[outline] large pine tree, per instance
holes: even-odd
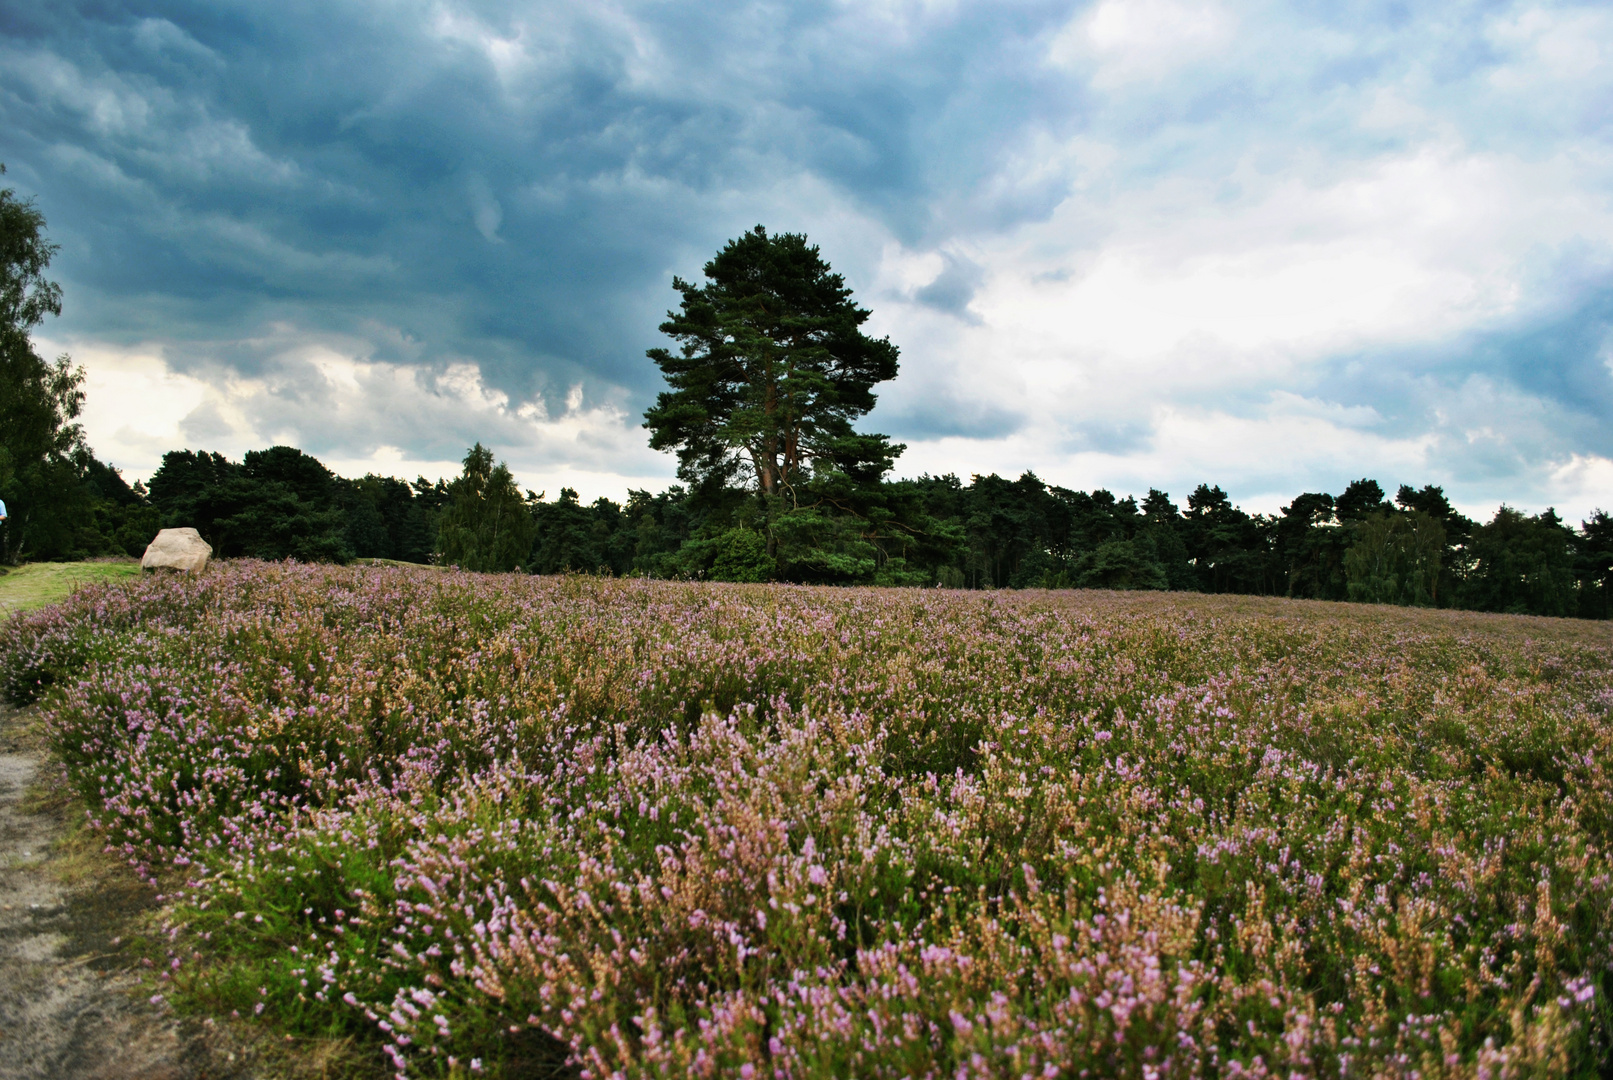
[[[659,329],[680,343],[678,353],[661,347],[648,350],[670,387],[644,415],[653,448],[677,451],[680,476],[694,484],[723,483],[742,477],[763,493],[797,503],[800,486],[816,472],[839,472],[862,484],[875,482],[888,471],[903,447],[891,444],[885,435],[856,433],[851,423],[875,406],[874,386],[897,375],[899,349],[886,338],[872,339],[860,329],[871,313],[856,304],[844,282],[802,234],[769,235],[760,225],[727,244],[704,268],[706,283],[698,285],[673,277],[683,302]]]

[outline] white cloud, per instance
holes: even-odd
[[[1526,301],[1522,288],[1544,254],[1613,225],[1613,214],[1585,191],[1612,164],[1560,158],[1529,163],[1504,155],[1429,149],[1365,165],[1317,184],[1300,177],[1237,176],[1241,194],[1229,203],[1203,182],[1175,179],[1118,194],[1104,208],[1115,223],[1084,271],[1068,280],[1048,279],[1072,247],[1058,242],[1060,232],[1083,234],[1091,197],[1075,196],[1048,223],[1027,225],[1008,243],[981,246],[1000,271],[978,307],[990,322],[1036,327],[1130,357],[1159,356],[1186,339],[1207,336],[1241,350],[1279,348],[1310,356],[1362,347],[1442,338],[1515,312]]]
[[[1540,493],[1536,498],[1553,504],[1567,522],[1576,523],[1586,520],[1595,509],[1613,512],[1613,460],[1599,455],[1570,454],[1566,460],[1554,464]]]
[[[1072,484],[1132,478],[1132,486],[1211,479],[1262,501],[1301,482],[1336,487],[1372,468],[1402,481],[1437,482],[1471,491],[1486,486],[1521,504],[1539,502],[1545,462],[1561,457],[1571,430],[1559,405],[1507,387],[1502,401],[1469,406],[1470,392],[1449,393],[1445,415],[1397,409],[1402,419],[1390,424],[1369,407],[1316,401],[1332,414],[1296,411],[1295,403],[1349,355],[1362,373],[1393,372],[1409,352],[1492,332],[1550,313],[1566,301],[1552,279],[1557,259],[1607,259],[1613,212],[1595,193],[1613,176],[1613,157],[1581,150],[1535,158],[1437,143],[1356,163],[1334,162],[1330,176],[1238,165],[1222,184],[1171,175],[1133,186],[1086,183],[1046,221],[1027,222],[1009,234],[975,234],[966,247],[983,280],[970,308],[981,321],[972,328],[902,303],[916,285],[940,271],[944,253],[885,243],[881,279],[893,311],[883,317],[906,348],[909,386],[887,392],[888,416],[914,410],[913,392],[1021,418],[1021,430],[1006,441],[944,439],[933,448],[913,439],[903,470],[1033,468],[1046,478]]]
[[[302,447],[345,476],[372,471],[405,476],[453,476],[465,447],[478,440],[507,460],[521,485],[555,494],[562,485],[577,488],[585,498],[622,498],[628,485],[663,488],[674,470],[670,457],[648,450],[642,431],[615,401],[588,401],[581,386],[566,387],[562,401],[552,405],[540,394],[521,401],[487,384],[476,364],[466,361],[435,369],[413,364],[376,362],[355,354],[353,341],[320,341],[280,328],[271,359],[257,376],[245,376],[222,365],[176,372],[157,345],[124,348],[91,341],[40,341],[41,348],[69,352],[87,371],[84,427],[97,455],[123,469],[127,480],[148,479],[167,450],[184,448],[217,451],[238,459],[244,451],[279,444]]]
[[[477,229],[488,242],[499,243],[504,242],[498,233],[503,221],[503,209],[499,201],[494,195],[486,179],[481,174],[471,174],[467,180],[467,192],[472,212],[472,219]]]
[[[1047,58],[1057,66],[1072,68],[1093,67],[1092,85],[1111,90],[1134,82],[1154,80],[1190,64],[1219,55],[1236,33],[1236,18],[1219,4],[1181,0],[1104,0],[1087,13],[1080,14],[1052,39]]]
[[[1151,486],[1167,490],[1180,502],[1201,482],[1233,487],[1245,509],[1274,512],[1305,487],[1335,490],[1365,472],[1378,471],[1384,478],[1417,476],[1427,469],[1432,436],[1386,436],[1374,412],[1278,392],[1241,415],[1220,408],[1179,405],[1157,407],[1147,419],[1147,438],[1121,452],[1081,448],[1060,457],[1051,469],[1045,447],[1069,442],[1069,433],[1055,423],[1040,422],[1005,439],[982,445],[973,440],[950,438],[917,445],[903,460],[904,472],[960,473],[998,471],[1008,476],[1032,469],[1048,482],[1081,488],[1106,487],[1121,494],[1143,495]]]
[[[156,345],[114,351],[74,342],[74,360],[87,368],[86,399],[82,420],[92,446],[101,458],[123,469],[129,480],[148,478],[165,451],[181,448],[180,430],[184,420],[216,395],[203,379],[170,370]],[[42,342],[53,354],[64,350],[59,344]]]
[[[1606,81],[1604,65],[1609,57],[1609,43],[1613,38],[1613,14],[1605,8],[1561,8],[1538,6],[1526,6],[1496,15],[1488,22],[1486,36],[1492,45],[1508,54],[1509,62],[1497,68],[1490,77],[1493,87],[1511,93],[1548,89],[1590,79]]]

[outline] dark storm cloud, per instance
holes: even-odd
[[[205,354],[254,325],[289,321],[308,331],[361,332],[371,321],[404,330],[426,362],[472,355],[496,382],[524,393],[537,378],[600,380],[645,392],[655,379],[642,356],[670,294],[666,279],[685,252],[708,252],[751,222],[728,196],[812,173],[922,233],[933,168],[915,142],[922,132],[980,124],[948,115],[947,103],[984,61],[964,24],[928,42],[921,63],[869,64],[882,45],[834,40],[837,12],[828,6],[668,5],[627,13],[589,4],[487,5],[22,4],[7,5],[0,97],[0,149],[23,186],[43,193],[72,297],[68,328],[114,340],[173,339],[182,363],[189,339]],[[250,346],[230,358],[250,369]]]
[[[915,292],[915,300],[969,322],[978,324],[979,318],[967,309],[984,277],[983,268],[968,258],[947,253],[943,255],[944,267],[935,279]]]

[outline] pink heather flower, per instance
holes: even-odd
[[[1475,826],[1469,836],[1444,811],[1470,795],[1498,794],[1474,777],[1432,777],[1401,746],[1438,746],[1428,723],[1469,725],[1477,755],[1511,739],[1564,730],[1569,740],[1598,742],[1611,704],[1608,646],[1576,640],[1571,658],[1544,625],[1521,632],[1499,618],[1363,609],[1323,615],[1274,599],[1119,596],[1108,592],[957,595],[510,577],[240,562],[196,582],[144,582],[0,625],[0,680],[19,665],[54,663],[84,633],[111,659],[59,678],[46,719],[53,737],[84,763],[68,770],[110,848],[159,880],[168,867],[192,865],[191,880],[164,901],[192,920],[198,948],[219,916],[257,922],[309,902],[310,864],[386,949],[335,952],[344,928],[317,917],[295,949],[287,945],[289,977],[304,973],[391,996],[398,1024],[341,995],[392,1035],[387,1051],[401,1074],[409,1030],[447,1050],[436,1003],[503,1001],[568,1044],[585,1077],[667,1075],[693,1059],[720,1071],[758,1022],[755,1009],[778,1013],[768,1044],[778,1074],[801,1069],[785,1046],[843,1049],[862,1072],[933,1074],[951,1057],[938,1024],[970,1043],[977,1019],[994,1046],[952,1064],[963,1075],[1114,1072],[1129,1060],[1140,1077],[1400,1072],[1401,1037],[1438,1047],[1448,1001],[1434,1001],[1336,1048],[1281,1004],[1290,980],[1257,961],[1248,980],[1231,980],[1225,961],[1242,930],[1301,926],[1353,942],[1364,971],[1390,970],[1381,946],[1360,943],[1364,923],[1389,925],[1407,900],[1476,942],[1498,943],[1536,958],[1530,920],[1483,881],[1550,881],[1553,906],[1599,910],[1610,887],[1609,860],[1569,868],[1552,852],[1515,844],[1505,825]],[[1595,1003],[1598,971],[1613,955],[1599,936],[1570,969],[1561,957],[1539,972],[1564,1010]],[[1024,849],[1023,887],[1011,876],[987,884],[981,911],[977,857],[989,830],[1011,829]],[[1490,1041],[1475,1055],[1475,1075],[1498,1074],[1534,1038],[1557,1054],[1563,1046],[1543,1023]],[[1176,854],[1220,869],[1181,893],[1160,892],[1155,871]],[[933,775],[907,753],[947,747],[949,717],[969,717],[968,743]],[[679,720],[674,738],[641,738],[737,680],[727,714]],[[1564,757],[1568,785],[1596,797],[1610,776],[1596,758]],[[1499,944],[1454,960],[1482,982],[1503,975]],[[386,873],[400,900],[394,910],[360,897],[361,874]],[[623,821],[664,803],[674,828],[648,838]],[[612,965],[673,972],[658,988],[628,988]],[[960,978],[973,964],[1008,964],[994,993]],[[1077,839],[1096,821],[1134,840],[1099,850]],[[1585,833],[1564,815],[1564,850],[1585,854]],[[460,1031],[450,1069],[486,1047]],[[1205,1001],[1248,1005],[1217,1028]],[[385,831],[402,839],[391,867],[378,864]],[[1069,916],[1049,920],[1045,902],[1073,893]],[[846,958],[831,942],[863,936],[872,944]],[[1336,873],[1333,841],[1362,844]],[[616,1015],[639,1017],[643,1041],[613,1026]],[[743,910],[756,917],[758,949],[744,947]],[[1388,710],[1396,730],[1355,722]],[[1573,675],[1551,683],[1528,673],[1549,667]],[[1089,768],[1117,740],[1126,756]],[[1247,907],[1244,885],[1258,884],[1263,903]],[[412,701],[380,705],[406,682]],[[1283,1069],[1252,1055],[1275,1046]],[[767,1075],[766,1065],[735,1066],[742,1076]],[[664,1029],[670,1005],[687,1029]]]

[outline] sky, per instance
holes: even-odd
[[[1245,509],[1273,512],[1303,490],[1338,493],[1351,480],[1441,485],[1459,507],[1484,519],[1501,503],[1579,520],[1613,498],[1613,5],[1599,4],[933,0],[776,3],[562,2],[8,0],[0,9],[0,162],[47,217],[66,308],[35,340],[85,366],[90,445],[132,480],[150,476],[166,450],[300,446],[343,474],[453,475],[471,442],[488,444],[530,489],[617,498],[674,481],[675,459],[649,450],[641,416],[663,384],[644,350],[658,345],[674,274],[694,278],[723,243],[755,225],[808,235],[901,352],[901,371],[862,425],[906,444],[898,475],[1034,472],[1050,483],[1139,494],[1219,483]]]

